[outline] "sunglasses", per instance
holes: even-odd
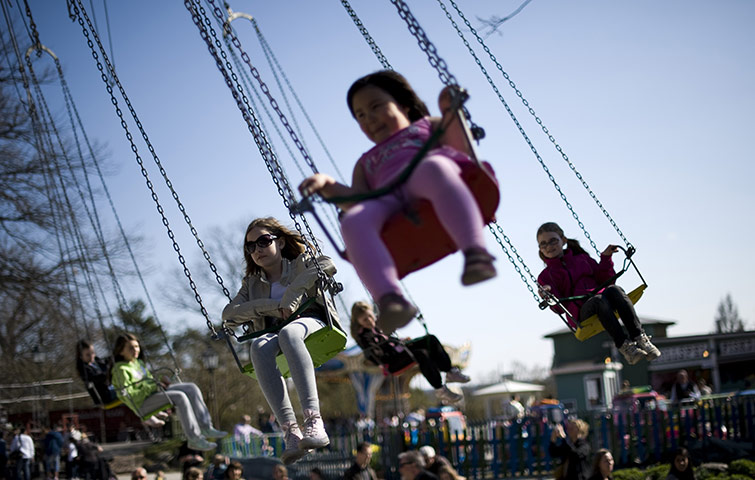
[[[556,246],[561,239],[557,237],[554,237],[547,241],[540,242],[538,246],[539,246],[540,249],[544,249],[550,246]]]
[[[270,246],[274,240],[278,238],[278,236],[270,234],[264,234],[259,237],[255,240],[245,242],[244,247],[245,251],[250,254],[254,253],[257,247],[261,248],[265,248]]]

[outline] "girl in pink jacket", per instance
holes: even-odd
[[[566,238],[562,229],[555,222],[546,222],[536,231],[540,257],[547,265],[538,277],[538,285],[558,298],[588,295],[615,275],[611,255],[619,249],[616,245],[608,245],[597,262],[584,251],[577,240]],[[588,298],[561,302],[578,324],[593,315],[597,315],[599,320],[629,364],[635,364],[644,358],[650,361],[660,356],[660,351],[651,343],[649,338],[644,332],[631,301],[621,287],[612,284]],[[626,333],[616,318],[614,311],[618,313],[627,331]],[[551,308],[559,314],[563,311],[556,305]]]

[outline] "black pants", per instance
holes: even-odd
[[[450,358],[442,345],[436,337],[432,335],[428,335],[406,343],[407,348],[411,351],[423,375],[434,388],[439,388],[443,386],[443,382],[441,377],[440,372],[448,372],[452,367]]]
[[[634,339],[642,333],[642,328],[632,303],[622,288],[616,285],[611,285],[600,294],[594,296],[587,300],[580,310],[580,322],[595,314],[604,328],[612,338],[616,346],[620,347],[627,338],[627,336],[616,318],[614,311],[618,313],[628,332],[629,338]]]

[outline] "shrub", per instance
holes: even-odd
[[[645,480],[665,480],[669,472],[670,468],[670,464],[661,464],[648,467],[645,471]]]
[[[613,474],[614,480],[645,480],[645,473],[637,468],[628,468],[614,471]]]
[[[729,471],[732,476],[737,475],[741,475],[747,478],[755,478],[755,461],[744,459],[732,461],[729,467]]]

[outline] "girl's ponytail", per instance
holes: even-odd
[[[574,255],[581,254],[587,254],[587,252],[583,249],[578,241],[574,239],[567,238],[566,244],[568,249],[571,250]]]

